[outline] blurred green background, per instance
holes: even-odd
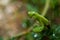
[[[9,39],[12,40],[19,40],[19,39],[19,38],[23,37],[22,38],[24,39],[20,39],[20,40],[60,40],[60,0],[50,0],[49,8],[45,16],[45,18],[46,18],[51,22],[47,25],[43,25],[45,26],[43,30],[41,32],[37,32],[32,31],[26,34],[27,35],[21,35],[23,36],[19,37],[17,39],[15,38]],[[27,12],[32,11],[39,12],[37,13],[42,14],[42,12],[43,12],[46,1],[47,0],[21,0],[21,3],[22,1],[25,5],[26,3],[26,6]],[[26,29],[30,27],[35,23],[34,19],[28,17],[28,19],[23,21],[23,27]],[[41,29],[40,30],[38,26],[40,26],[37,22],[36,25],[37,23],[35,30],[39,30],[40,31]],[[0,36],[0,40],[3,40],[2,36],[1,38]],[[14,1],[16,0],[12,0]],[[38,27],[38,28],[37,29],[37,27]],[[34,29],[34,28],[33,27],[33,29]]]

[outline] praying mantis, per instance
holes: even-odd
[[[48,19],[47,19],[43,16],[36,12],[32,11],[27,13],[29,14],[28,15],[31,17],[32,17],[38,21],[40,25],[40,27],[36,26],[33,30],[35,32],[41,32],[44,28],[44,24],[48,24],[49,20],[48,22]]]

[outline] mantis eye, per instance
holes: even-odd
[[[35,15],[36,12],[32,11],[27,13],[29,14],[28,15],[31,17],[34,15]]]

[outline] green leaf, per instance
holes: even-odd
[[[44,28],[44,26],[39,26],[41,27],[37,26],[34,28],[33,27],[33,32],[41,32]]]

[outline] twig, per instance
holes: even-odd
[[[22,32],[12,37],[13,38],[17,38],[28,33],[32,30],[36,23],[34,24],[32,25],[34,26],[32,26],[25,31]]]
[[[42,13],[42,16],[45,16],[49,8],[50,0],[46,0],[46,3]]]

